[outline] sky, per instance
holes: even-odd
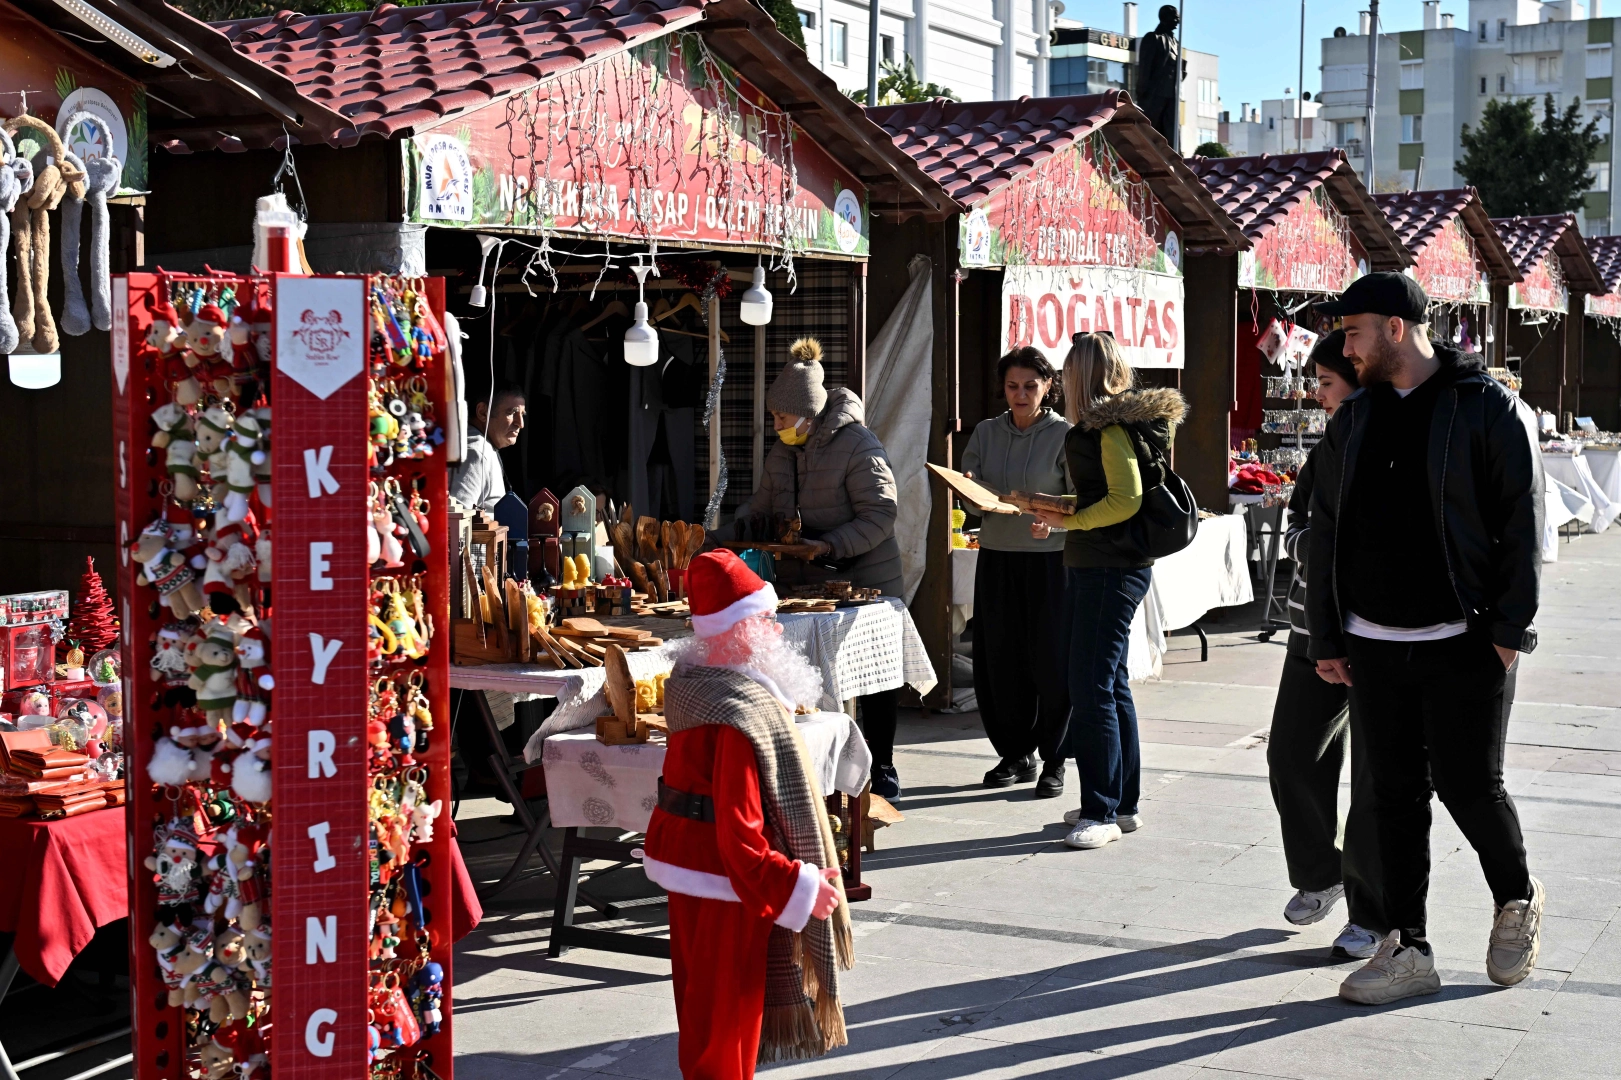
[[[1258,106],[1263,99],[1283,98],[1285,86],[1296,90],[1300,34],[1301,0],[1184,0],[1186,48],[1219,55],[1219,92],[1224,108],[1236,113],[1243,101]],[[1356,34],[1359,12],[1368,6],[1365,0],[1306,0],[1305,88],[1315,96],[1320,83],[1321,38],[1332,36],[1335,26],[1344,26],[1349,33]],[[1117,33],[1122,30],[1123,5],[1115,0],[1066,0],[1063,18]],[[1422,28],[1422,0],[1381,0],[1381,22],[1386,33]],[[1139,34],[1153,31],[1160,0],[1142,0],[1138,6]],[[1453,13],[1459,26],[1467,22],[1468,0],[1443,0],[1440,10]]]

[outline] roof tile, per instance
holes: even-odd
[[[1240,158],[1190,158],[1189,165],[1205,184],[1217,202],[1239,225],[1251,240],[1259,240],[1338,171],[1344,160],[1339,150],[1286,155],[1262,155]]]
[[[1407,248],[1415,254],[1437,236],[1459,214],[1466,208],[1475,196],[1470,188],[1374,194],[1374,198]]]
[[[1509,253],[1522,272],[1527,271],[1547,256],[1566,229],[1577,227],[1574,214],[1552,215],[1524,216],[1492,219]]]
[[[498,0],[467,0],[405,9],[386,2],[369,11],[310,16],[283,10],[272,16],[213,24],[239,53],[284,75],[304,94],[352,120],[359,133],[394,134],[418,124],[434,122],[458,110],[469,110],[613,52],[663,35],[672,23],[696,19],[713,0],[543,0],[526,4]]]

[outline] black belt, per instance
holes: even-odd
[[[658,806],[666,812],[674,816],[706,823],[713,823],[715,819],[713,800],[708,796],[687,793],[667,786],[661,776],[658,781]]]

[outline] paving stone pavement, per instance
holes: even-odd
[[[1258,607],[1210,619],[1210,661],[1200,664],[1196,637],[1175,635],[1163,679],[1134,687],[1143,729],[1145,828],[1099,851],[1064,849],[1061,813],[1077,804],[1073,774],[1064,799],[1035,801],[1027,788],[991,791],[975,786],[995,758],[974,714],[904,718],[897,756],[906,822],[882,832],[864,867],[875,898],[854,908],[858,963],[843,985],[850,1046],[823,1059],[762,1069],[769,1077],[853,1077],[890,1080],[1053,1078],[1167,1080],[1267,1077],[1463,1080],[1621,1076],[1621,594],[1621,529],[1561,546],[1559,562],[1545,566],[1540,649],[1522,661],[1506,759],[1534,870],[1549,890],[1543,954],[1534,977],[1512,990],[1491,985],[1483,967],[1492,904],[1474,854],[1438,803],[1432,839],[1431,934],[1445,986],[1441,994],[1377,1009],[1346,1005],[1335,992],[1349,966],[1327,956],[1344,909],[1314,927],[1291,928],[1280,915],[1290,894],[1266,775],[1265,742],[1284,646],[1257,641]],[[456,1074],[462,1080],[677,1079],[674,1012],[666,962],[586,950],[546,959],[550,885],[537,877],[503,895],[456,954]],[[500,803],[467,801],[457,819],[476,875],[497,877],[514,843]],[[635,932],[662,933],[663,907],[647,907],[614,924]],[[648,892],[634,869],[598,882],[608,897]]]

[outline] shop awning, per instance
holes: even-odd
[[[1333,150],[1287,155],[1263,155],[1240,158],[1190,158],[1189,163],[1224,210],[1239,223],[1246,235],[1259,244],[1281,228],[1300,223],[1312,206],[1329,207],[1343,222],[1367,263],[1365,270],[1400,271],[1415,260],[1348,162],[1343,150]],[[1279,276],[1272,288],[1300,288],[1307,291],[1339,291],[1344,285],[1331,274],[1321,282],[1291,286]]]
[[[1453,189],[1375,194],[1374,198],[1409,251],[1423,264],[1426,251],[1447,240],[1447,234],[1461,227],[1467,234],[1491,284],[1506,285],[1519,280],[1521,275],[1486,211],[1475,187]]]
[[[401,138],[444,125],[521,92],[677,32],[698,33],[718,59],[735,69],[866,185],[875,204],[919,211],[943,211],[948,201],[908,157],[896,151],[827,77],[778,32],[770,16],[745,0],[572,0],[526,3],[484,1],[402,7],[385,1],[372,10],[311,16],[283,10],[272,16],[214,24],[214,51],[286,79],[320,123],[320,141],[343,147],[368,136]],[[211,134],[195,125],[159,133],[200,149],[227,137],[251,147],[272,145],[281,135],[279,124],[244,124]],[[120,3],[155,3],[159,0],[111,0]]]
[[[1602,294],[1588,294],[1586,301],[1587,314],[1613,318],[1621,318],[1621,236],[1609,235],[1586,238],[1585,244],[1600,273],[1603,284]]]
[[[1233,253],[1249,246],[1242,232],[1124,92],[1116,91],[1097,95],[1045,98],[1022,97],[1015,101],[960,103],[944,100],[866,109],[867,115],[946,192],[958,213],[983,204],[999,191],[1091,133],[1100,130],[1112,149],[1142,178],[1183,231],[1188,251]]]
[[[1575,215],[1568,214],[1525,216],[1493,219],[1493,224],[1523,277],[1523,281],[1511,287],[1509,307],[1563,312],[1568,290],[1600,295],[1607,291],[1598,266],[1580,234]]]

